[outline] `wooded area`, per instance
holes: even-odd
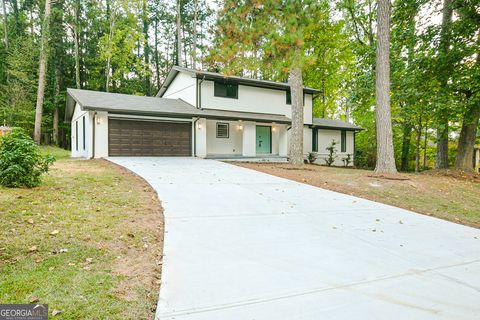
[[[223,0],[216,2],[204,0],[122,0],[100,1],[72,0],[2,0],[1,12],[0,75],[0,125],[22,127],[45,144],[69,145],[69,125],[62,122],[67,87],[154,96],[171,66],[177,65],[271,80],[288,81],[292,84],[292,106],[301,105],[301,84],[320,89],[322,93],[314,101],[314,116],[337,118],[351,121],[367,129],[356,136],[356,166],[374,169],[377,159],[377,144],[382,151],[382,138],[388,139],[389,128],[379,127],[376,115],[392,126],[392,140],[384,142],[387,147],[393,143],[396,166],[403,171],[418,171],[434,167],[443,168],[454,165],[463,169],[471,169],[480,113],[480,6],[478,0],[378,0],[327,0],[279,1]],[[301,131],[293,120],[292,131]],[[303,114],[294,112],[293,118],[301,118]],[[302,142],[292,139],[292,146]],[[383,159],[382,164],[392,160]]]

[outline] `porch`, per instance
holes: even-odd
[[[287,152],[287,124],[280,124],[273,122],[266,122],[221,120],[200,118],[195,122],[195,155],[198,157],[215,159],[253,161],[269,161],[282,162],[286,160]]]

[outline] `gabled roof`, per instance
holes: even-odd
[[[329,129],[340,129],[354,131],[360,131],[365,129],[345,121],[331,119],[321,118],[313,118],[313,123],[312,127],[322,128]]]
[[[187,73],[198,79],[215,80],[229,81],[240,84],[272,89],[289,90],[290,86],[288,83],[271,81],[267,80],[262,80],[244,77],[234,76],[229,76],[222,74],[213,72],[203,71],[192,69],[176,66],[174,66],[170,71],[156,96],[161,98],[168,88],[179,72]],[[320,90],[308,87],[304,87],[304,92],[312,94],[321,92]]]
[[[82,110],[91,111],[103,111],[118,114],[140,115],[147,116],[158,116],[180,118],[186,118],[199,117],[229,120],[247,120],[262,122],[268,122],[289,123],[292,121],[283,115],[258,113],[243,112],[208,109],[198,109],[183,100],[141,96],[85,90],[73,89],[67,89],[67,104],[65,116],[65,121],[71,121],[76,103],[80,106]]]

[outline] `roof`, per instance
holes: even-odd
[[[231,81],[240,84],[253,86],[273,89],[288,90],[290,89],[290,84],[283,82],[278,82],[267,80],[262,80],[244,77],[234,76],[228,76],[223,74],[212,72],[207,71],[203,71],[187,68],[176,66],[174,66],[170,71],[160,89],[158,93],[157,92],[157,97],[162,97],[178,73],[181,72],[188,73],[192,75],[192,77],[209,80],[216,80]],[[308,87],[304,87],[303,89],[305,93],[309,93],[313,94],[322,92],[320,90]]]
[[[329,129],[341,129],[353,131],[359,131],[364,130],[364,129],[351,123],[339,120],[330,119],[322,118],[313,118],[313,123],[312,127],[322,128]]]
[[[141,96],[76,89],[67,89],[67,104],[65,116],[65,121],[71,121],[73,115],[75,103],[79,104],[82,110],[112,112],[110,113],[150,116],[164,116],[179,118],[189,118],[196,117],[211,118],[227,120],[252,120],[262,122],[267,122],[290,123],[290,119],[283,115],[231,111],[211,109],[198,109],[183,100]]]

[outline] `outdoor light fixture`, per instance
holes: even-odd
[[[274,126],[272,126],[272,131],[275,132],[276,131],[276,127]]]
[[[238,129],[241,130],[243,129],[243,127],[240,123],[240,125],[238,125]]]
[[[198,129],[202,129],[202,124],[200,123],[198,123],[197,127]]]
[[[101,119],[97,114],[96,119],[96,121],[97,125],[101,124]]]

